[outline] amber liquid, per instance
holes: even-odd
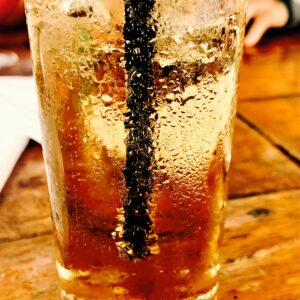
[[[186,155],[183,151],[174,157],[170,153],[158,154],[153,173],[155,178],[152,199],[155,206],[151,214],[153,229],[158,238],[157,243],[152,246],[152,255],[142,259],[130,257],[120,245],[120,239],[116,238],[124,220],[122,208],[122,195],[125,191],[122,169],[125,163],[120,153],[110,151],[103,145],[94,143],[95,136],[86,137],[86,131],[81,129],[86,127],[86,117],[78,117],[76,106],[63,111],[59,118],[64,125],[58,135],[61,145],[64,170],[64,186],[65,190],[64,209],[57,218],[67,220],[64,225],[65,237],[56,241],[59,246],[58,267],[62,285],[65,295],[76,295],[77,299],[193,299],[200,295],[207,295],[207,299],[213,299],[216,290],[219,265],[218,251],[220,240],[226,194],[226,170],[223,144],[221,137],[205,166],[200,165],[177,167],[177,171],[171,169]],[[111,82],[107,92],[113,97],[120,100],[119,105],[124,101],[125,89],[117,79],[121,80],[124,75],[122,70],[112,68],[121,57],[116,53],[106,55],[102,60],[111,61],[110,68],[105,69],[105,74],[97,73],[100,83],[106,79],[116,77]],[[158,80],[156,86],[158,90],[163,90]],[[118,85],[119,95],[114,94],[116,85]],[[90,109],[88,104],[84,110]],[[63,221],[54,220],[58,223]]]
[[[174,207],[173,193],[188,194],[184,188],[180,188],[171,180],[160,190],[155,198],[157,205],[156,213],[154,217],[154,229],[158,237],[159,252],[143,259],[130,259],[118,249],[112,235],[117,225],[117,213],[113,209],[112,203],[120,207],[121,199],[111,193],[109,198],[105,193],[112,191],[110,183],[105,190],[105,183],[93,182],[81,182],[74,179],[73,174],[83,174],[87,171],[83,168],[70,170],[66,175],[66,181],[67,191],[70,196],[66,197],[66,203],[68,214],[68,243],[61,246],[58,270],[60,274],[63,290],[68,294],[76,295],[80,299],[195,299],[199,295],[208,294],[207,299],[213,299],[214,294],[217,283],[217,274],[219,269],[218,250],[220,240],[225,196],[225,171],[222,153],[217,150],[212,159],[206,183],[206,195],[197,201],[186,197],[179,207]],[[110,175],[107,180],[113,182],[115,179],[114,168],[109,169]]]
[[[124,197],[127,193],[124,172],[128,132],[124,125],[128,109],[126,101],[128,95],[122,30],[105,33],[91,21],[87,23],[84,18],[69,20],[69,16],[59,15],[59,22],[46,21],[47,15],[40,14],[39,18],[32,14],[29,24],[33,62],[39,91],[44,141],[43,145],[46,163],[57,249],[57,265],[61,283],[63,297],[67,299],[200,299],[214,299],[217,288],[219,261],[218,252],[221,236],[226,196],[226,179],[230,155],[231,130],[234,113],[238,60],[241,39],[234,16],[216,26],[199,28],[180,35],[163,37],[157,32],[156,51],[152,66],[153,85],[155,97],[151,104],[154,110],[149,127],[151,133],[154,153],[150,170],[152,174],[151,200],[147,212],[152,220],[153,242],[149,243],[149,255],[139,258],[132,254],[122,239],[124,228]]]

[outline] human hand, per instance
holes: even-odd
[[[289,14],[288,9],[284,3],[278,0],[248,0],[247,17],[247,24],[253,19],[253,23],[250,28],[245,38],[245,47],[252,47],[256,45],[260,40],[266,31],[271,28],[277,28],[285,26],[289,18]]]

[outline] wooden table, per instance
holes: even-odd
[[[246,52],[242,66],[240,94],[238,108],[238,118],[236,123],[230,186],[230,199],[228,206],[223,247],[223,263],[219,296],[221,300],[239,299],[278,300],[300,300],[300,294],[300,141],[300,31],[286,35],[267,39],[257,48]],[[39,145],[31,144],[25,152],[19,162],[0,197],[0,300],[27,299],[59,299],[59,287],[56,273],[49,204],[41,150]]]

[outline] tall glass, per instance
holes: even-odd
[[[39,93],[44,155],[46,164],[57,250],[57,266],[62,288],[62,296],[66,299],[215,299],[218,284],[219,258],[218,254],[225,208],[227,175],[230,159],[232,124],[235,112],[235,99],[244,30],[245,0],[26,0],[26,10],[35,76]]]

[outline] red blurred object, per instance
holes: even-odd
[[[10,15],[10,14],[14,12],[15,9],[17,9],[19,2],[19,0],[0,0],[0,20],[5,18]]]
[[[11,47],[18,45],[24,45],[27,43],[28,39],[25,17],[24,3],[23,0],[0,0],[0,50],[11,50]]]

